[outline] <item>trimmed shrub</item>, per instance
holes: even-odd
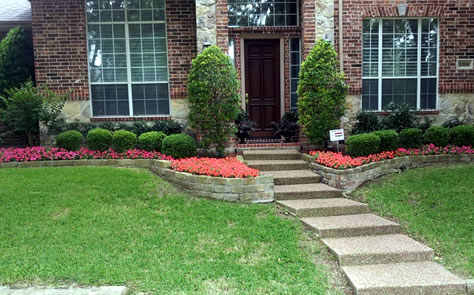
[[[137,137],[135,133],[125,130],[118,130],[113,133],[113,142],[112,140],[114,150],[118,152],[123,152],[132,149],[134,149],[137,143]]]
[[[423,142],[423,134],[421,129],[415,128],[409,128],[401,131],[399,135],[400,147],[405,148],[418,148],[422,146]]]
[[[162,152],[167,155],[171,156],[176,159],[182,158],[186,158],[195,156],[197,148],[196,141],[191,136],[184,134],[174,134],[176,135],[171,135],[164,138],[162,145]]]
[[[80,149],[84,139],[83,135],[78,131],[72,130],[68,131],[66,131],[61,133],[56,136],[56,146],[71,151],[76,151]]]
[[[236,134],[236,129],[233,123],[239,114],[240,108],[239,83],[236,70],[232,64],[229,57],[223,53],[219,47],[214,46],[205,49],[193,60],[188,82],[189,120],[191,127],[195,128],[202,136],[201,145],[206,149],[212,146],[215,147],[218,156],[224,156],[225,146],[229,139]]]
[[[310,143],[319,146],[327,146],[329,137],[329,130],[340,125],[340,117],[343,116],[345,109],[345,98],[348,88],[345,82],[344,74],[339,71],[339,63],[336,52],[330,42],[321,40],[318,41],[302,64],[299,74],[299,79],[297,91],[298,97],[298,112],[299,118],[298,123],[303,126],[304,132]]]
[[[162,132],[167,135],[170,135],[183,133],[184,129],[184,125],[178,121],[169,119],[171,120],[161,120],[155,121],[152,127],[152,131]]]
[[[451,144],[458,146],[474,146],[474,125],[462,125],[455,127],[450,130],[450,136]]]
[[[346,153],[351,156],[354,157],[368,156],[369,155],[378,153],[380,149],[380,145],[381,139],[377,135],[370,133],[362,134],[350,136],[346,141]]]
[[[379,131],[376,131],[372,133],[380,138],[380,152],[397,150],[397,149],[399,145],[399,136],[397,132],[393,130],[383,130]]]
[[[111,132],[107,130],[96,128],[98,129],[93,129],[88,132],[87,134],[87,138],[86,139],[88,148],[92,150],[106,151],[110,148],[112,144],[113,136]]]
[[[147,132],[140,135],[138,139],[139,144],[140,148],[145,150],[148,151],[161,151],[162,149],[162,143],[163,139],[167,136],[162,132],[153,131],[151,132]]]
[[[433,126],[426,130],[426,131],[423,136],[425,145],[426,144],[433,144],[436,146],[440,147],[444,147],[448,145],[449,143],[450,138],[449,129],[441,127],[442,126]]]
[[[373,131],[377,131],[382,129],[379,118],[374,112],[361,112],[357,114],[356,121],[357,121],[354,125],[352,130],[352,134],[354,135],[373,132]]]
[[[33,50],[31,45],[32,43],[26,40],[32,36],[27,37],[23,28],[17,27],[10,30],[5,38],[0,43],[0,94],[6,94],[6,90],[19,87],[29,80],[33,78],[34,71]],[[2,103],[0,102],[0,107]]]

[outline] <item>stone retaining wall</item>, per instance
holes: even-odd
[[[148,159],[125,159],[121,160],[113,159],[97,159],[95,160],[64,160],[21,162],[16,162],[0,163],[0,168],[22,168],[45,167],[86,166],[107,166],[122,167],[145,168],[186,190],[187,190],[197,195],[225,201],[252,203],[260,203],[273,202],[274,198],[274,182],[272,176],[260,176],[252,178],[229,178],[213,177],[201,175],[195,175],[188,173],[175,171],[171,169],[171,161]]]
[[[364,183],[368,181],[387,174],[398,172],[413,168],[439,165],[468,163],[467,164],[474,163],[474,155],[437,155],[415,156],[408,156],[391,159],[373,163],[350,169],[344,170],[340,170],[331,168],[315,163],[315,157],[305,154],[302,159],[310,163],[311,170],[322,177],[322,182],[334,187],[342,190],[348,194]]]

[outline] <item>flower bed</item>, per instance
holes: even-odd
[[[90,150],[86,148],[82,148],[78,151],[69,151],[59,148],[29,147],[27,148],[4,148],[0,149],[0,163],[7,162],[21,162],[40,161],[63,160],[109,159],[146,159],[169,160],[173,160],[172,157],[156,152],[150,152],[143,150],[128,150],[127,152],[119,153],[111,149],[103,152],[99,151]]]
[[[324,166],[336,169],[349,169],[361,166],[367,164],[381,161],[398,157],[408,156],[431,155],[454,154],[474,154],[474,150],[471,146],[465,147],[457,147],[453,146],[441,147],[437,147],[432,144],[423,146],[421,149],[408,149],[400,148],[395,151],[384,152],[367,156],[367,157],[353,157],[344,155],[340,153],[320,151],[311,151],[309,154],[316,157],[315,162]]]
[[[229,158],[218,159],[214,158],[189,158],[172,161],[172,169],[181,172],[186,172],[198,175],[204,175],[216,177],[235,178],[241,178],[256,177],[260,174],[258,170],[250,168],[241,162],[236,158]]]

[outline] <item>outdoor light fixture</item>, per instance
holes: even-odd
[[[399,16],[403,16],[402,17],[406,16],[408,7],[409,6],[405,3],[401,3],[403,4],[399,4],[397,8],[398,8],[398,12]]]
[[[212,44],[208,41],[206,40],[203,44],[203,50],[211,46]]]

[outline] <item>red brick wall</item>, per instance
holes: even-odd
[[[47,84],[53,91],[62,92],[73,89],[71,100],[89,100],[89,94],[87,60],[86,30],[85,25],[86,21],[85,16],[85,1],[69,0],[36,0],[31,2],[32,10],[32,22],[33,40],[35,56],[35,64],[36,80],[38,84]]]
[[[216,39],[217,44],[216,45],[220,47],[224,52],[228,52],[228,8],[227,6],[229,1],[225,0],[216,0]]]
[[[34,0],[32,4],[32,22],[34,39],[35,55],[36,79],[39,84],[47,84],[53,91],[62,92],[72,89],[73,93],[71,100],[89,100],[89,93],[87,59],[87,43],[86,30],[85,1],[81,0]],[[167,19],[170,83],[171,99],[186,98],[187,94],[186,86],[188,73],[192,59],[196,54],[196,33],[195,0],[167,0]]]
[[[398,3],[408,3],[407,17],[435,17],[440,19],[439,89],[440,93],[465,93],[474,92],[474,71],[457,71],[455,62],[460,58],[474,58],[474,6],[471,0],[367,0],[363,1],[357,0],[343,0],[343,6],[344,70],[350,86],[350,94],[361,94],[362,49],[362,20],[366,18],[389,17],[398,17],[397,7]],[[336,47],[338,50],[338,18],[339,12],[338,1],[335,0],[335,37]]]
[[[188,75],[192,59],[197,55],[196,24],[196,13],[195,0],[167,0],[167,25],[168,47],[170,90],[170,99],[182,99],[187,97],[187,86]]]
[[[302,52],[304,58],[309,53],[315,42],[315,1],[319,0],[300,0],[300,10],[301,8],[300,17],[300,21],[302,29]]]

